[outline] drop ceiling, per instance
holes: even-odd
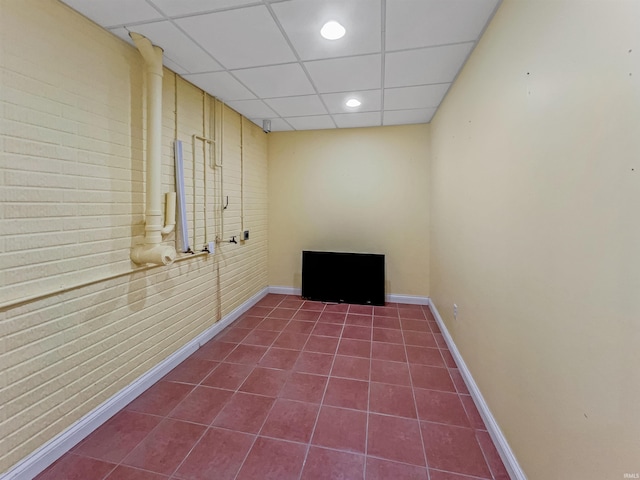
[[[139,32],[164,49],[164,62],[166,66],[261,126],[266,118],[274,131],[361,127],[429,122],[502,0],[63,0],[66,4],[129,43],[129,32]],[[320,36],[320,28],[329,20],[339,21],[346,29],[346,35],[338,40],[326,40]],[[345,102],[352,97],[362,102],[358,108],[346,107]]]

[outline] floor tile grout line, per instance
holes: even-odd
[[[373,349],[373,320],[375,309],[372,311],[371,320],[370,346],[369,359],[368,386],[367,410],[366,415],[365,438],[365,455],[363,473],[363,479],[366,479],[367,469],[368,450],[369,426],[369,421],[371,413],[371,385],[372,381],[371,374],[372,369]]]
[[[418,404],[415,393],[415,389],[413,379],[406,347],[407,347],[406,342],[404,342],[405,335],[404,332],[405,332],[404,328],[401,328],[401,332],[403,337],[403,346],[407,360],[407,365],[409,372],[409,379],[411,387],[411,390],[414,401],[414,407],[416,410],[416,416],[418,427],[418,431],[420,436],[422,447],[423,457],[425,461],[425,468],[427,476],[427,480],[430,480],[429,465],[424,438],[422,431],[419,412],[418,408]]]
[[[324,405],[324,402],[330,381],[332,373],[340,343],[342,339],[342,333],[344,329],[344,325],[343,323],[340,335],[338,338],[338,342],[332,359],[331,366],[327,375],[327,379],[319,405],[318,412],[312,429],[310,438],[305,455],[303,461],[302,469],[298,478],[301,479],[303,474],[312,444],[320,414]],[[346,315],[348,314],[349,306],[345,315],[345,323],[346,321]],[[326,304],[325,307],[326,310]]]

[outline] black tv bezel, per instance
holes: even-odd
[[[302,288],[301,295],[303,299],[331,303],[345,303],[380,306],[385,305],[385,288],[386,260],[384,254],[328,251],[302,250]],[[370,260],[371,265],[367,266],[366,272],[324,271],[309,272],[309,268],[312,257],[316,257],[313,268],[318,268],[318,261],[324,257],[328,269],[333,267],[330,261],[337,262],[344,258],[345,268],[349,267],[349,262],[354,263]],[[332,285],[328,288],[317,287],[325,284]]]

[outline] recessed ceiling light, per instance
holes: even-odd
[[[350,98],[352,99],[347,100],[346,105],[348,107],[354,108],[360,106],[361,104],[362,103],[358,100],[354,98]]]
[[[346,32],[345,28],[341,24],[336,21],[330,21],[325,23],[320,32],[322,36],[326,39],[331,40],[335,40],[340,38],[344,36]]]

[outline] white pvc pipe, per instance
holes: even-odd
[[[161,184],[161,138],[162,116],[162,85],[163,69],[162,60],[163,50],[157,46],[153,46],[147,38],[134,32],[130,32],[131,38],[145,60],[147,75],[147,126],[146,191],[145,234],[144,245],[135,246],[132,251],[131,258],[135,263],[150,263],[167,265],[174,261],[176,255],[175,248],[162,245],[162,237]]]

